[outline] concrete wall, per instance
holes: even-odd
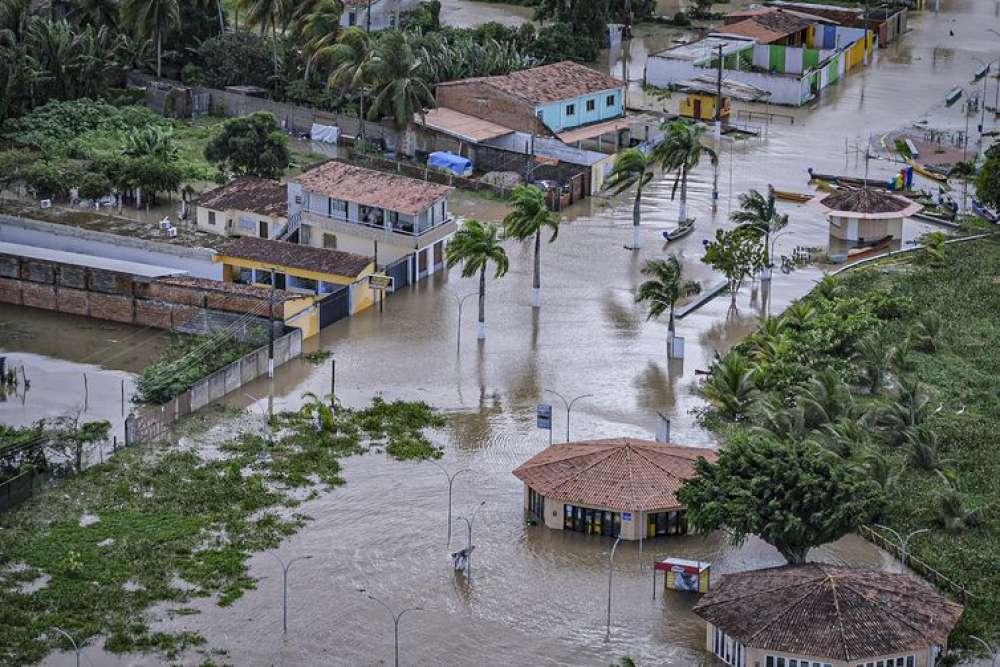
[[[279,217],[269,216],[233,209],[221,210],[204,207],[199,205],[197,209],[196,222],[198,229],[209,233],[228,236],[243,236],[260,237],[258,224],[262,221],[267,224],[268,236],[265,238],[274,238],[276,234],[282,230],[286,221],[285,216]],[[214,213],[214,224],[210,224],[210,213]]]
[[[153,440],[165,436],[175,421],[197,410],[267,373],[268,347],[264,346],[251,352],[240,359],[193,384],[190,389],[161,406],[143,406],[126,419],[126,445]],[[274,341],[274,368],[302,355],[302,331],[294,329]]]

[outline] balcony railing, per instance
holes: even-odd
[[[390,223],[388,229],[383,222],[372,222],[349,218],[345,215],[341,215],[337,213],[331,214],[309,210],[304,211],[311,215],[353,225],[363,226],[371,229],[414,237],[418,237],[434,230],[453,221],[453,216],[436,222],[432,225],[420,228],[413,224]]]

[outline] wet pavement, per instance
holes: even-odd
[[[289,637],[281,638],[281,576],[277,562],[268,553],[253,556],[250,574],[261,579],[258,588],[224,610],[205,600],[195,603],[204,613],[156,623],[156,629],[195,629],[236,665],[391,665],[393,624],[386,610],[357,591],[364,588],[397,610],[420,605],[400,623],[401,665],[604,665],[628,653],[645,665],[695,665],[703,658],[704,625],[688,611],[696,598],[674,593],[652,600],[651,560],[667,555],[710,560],[714,575],[781,563],[777,553],[756,539],[735,549],[715,535],[648,541],[641,561],[636,544],[622,544],[616,558],[611,643],[604,641],[609,540],[523,525],[521,486],[510,470],[548,444],[548,433],[535,429],[534,412],[538,402],[554,403],[554,439],[565,439],[565,413],[548,389],[570,397],[592,393],[572,409],[572,439],[618,436],[652,437],[658,411],[671,418],[674,443],[715,447],[714,437],[698,426],[695,411],[702,407],[694,372],[743,337],[768,308],[775,313],[808,290],[822,274],[816,267],[776,276],[770,290],[758,284],[745,287],[734,310],[724,295],[679,322],[677,333],[688,341],[684,362],[666,361],[666,322],[646,322],[644,308],[632,302],[643,260],[664,255],[660,231],[677,221],[667,178],[657,178],[643,197],[643,250],[629,253],[631,200],[592,198],[568,210],[558,240],[542,250],[542,308],[530,308],[531,256],[529,245],[506,244],[512,264],[508,276],[487,282],[487,341],[475,341],[475,297],[466,300],[458,346],[458,302],[476,289],[476,281],[442,273],[387,300],[384,313],[371,310],[335,324],[310,343],[335,353],[337,396],[347,405],[361,405],[378,392],[390,399],[421,399],[449,413],[451,426],[436,435],[445,446],[444,467],[470,469],[454,483],[455,515],[487,502],[475,526],[474,585],[452,574],[446,555],[447,481],[433,464],[396,464],[374,454],[345,462],[347,485],[302,507],[316,519],[277,550],[283,559],[310,553],[316,558],[296,564],[289,578]],[[945,92],[972,79],[976,58],[991,58],[1000,44],[985,28],[997,25],[998,2],[942,1],[942,13],[910,14],[911,33],[878,54],[875,66],[857,71],[825,93],[815,109],[777,110],[795,117],[794,124],[775,121],[764,139],[722,143],[717,211],[711,210],[713,171],[706,163],[692,175],[689,209],[699,222],[693,234],[668,248],[682,257],[688,277],[711,286],[721,279],[700,262],[703,240],[724,227],[741,191],[768,186],[807,192],[805,170],[858,174],[865,168],[851,147],[920,118],[936,127],[964,127],[960,108],[943,106]],[[281,367],[275,384],[278,409],[296,409],[304,392],[329,392],[330,366],[301,363]],[[800,246],[828,246],[828,223],[809,206],[782,204],[792,223],[775,241],[775,257]],[[814,551],[813,558],[863,567],[890,567],[888,556],[858,538],[849,537]],[[444,20],[466,11],[485,21],[504,6],[445,0]],[[488,219],[503,214],[493,201],[465,198],[455,209]],[[88,648],[93,665],[158,664],[155,658],[130,656],[118,659]],[[229,401],[242,407],[268,391],[260,380]],[[872,175],[887,176],[899,166],[871,162]],[[932,227],[907,222],[905,233],[910,240]],[[465,543],[464,523],[455,523],[452,548]],[[44,664],[67,665],[68,655],[53,655]]]

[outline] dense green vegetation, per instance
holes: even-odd
[[[855,271],[841,279],[825,278],[808,296],[792,304],[781,316],[764,321],[758,330],[715,364],[703,390],[711,406],[704,419],[733,446],[799,452],[831,468],[826,478],[845,476],[879,486],[885,497],[861,516],[904,532],[927,527],[933,531],[916,537],[910,545],[911,554],[968,589],[970,595],[957,635],[959,647],[967,634],[994,635],[1000,628],[1000,527],[996,479],[1000,476],[1000,453],[995,446],[1000,414],[1000,293],[995,288],[1000,269],[1000,247],[995,236],[983,241],[947,245],[931,242],[927,251]],[[769,522],[761,511],[748,532],[794,531],[793,518],[776,512]],[[730,473],[724,487],[767,467],[777,455],[773,450],[766,458],[740,464],[741,474]],[[711,498],[695,486],[690,499],[710,514],[725,493]],[[810,522],[823,516],[809,515],[794,520]],[[827,540],[818,534],[814,545]]]
[[[255,586],[245,563],[252,552],[273,548],[307,522],[292,491],[311,488],[311,496],[344,483],[339,462],[342,457],[381,449],[396,460],[437,458],[441,451],[430,443],[423,430],[443,426],[445,419],[423,403],[374,401],[366,408],[330,410],[328,399],[313,398],[300,412],[279,414],[269,435],[243,434],[222,445],[219,458],[207,459],[195,451],[174,446],[139,446],[119,451],[113,458],[63,482],[56,492],[44,493],[0,518],[0,661],[6,665],[34,662],[64,643],[50,628],[60,626],[85,643],[103,635],[107,651],[153,651],[172,657],[183,648],[205,643],[202,637],[189,633],[167,634],[149,630],[144,611],[154,603],[167,602],[173,613],[195,613],[183,604],[194,597],[214,596],[220,605],[227,605]],[[51,578],[31,593],[22,587],[44,575]],[[84,515],[92,515],[97,521],[80,521]]]
[[[256,344],[240,341],[225,335],[207,336],[175,335],[156,363],[144,368],[136,381],[136,392],[133,400],[139,403],[162,404],[189,389],[192,384],[242,357],[266,341],[266,335],[258,334]]]

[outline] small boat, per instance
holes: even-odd
[[[925,177],[936,181],[940,183],[947,183],[948,179],[946,175],[936,172],[929,168],[911,159],[906,162],[913,168],[913,170],[917,173]]]
[[[679,226],[663,231],[662,234],[663,238],[668,241],[673,241],[681,238],[689,234],[694,228],[695,220],[691,217],[680,222]]]
[[[945,100],[947,106],[951,106],[953,104],[961,97],[963,92],[960,87],[956,87],[951,90],[947,93]]]
[[[985,64],[980,67],[976,72],[974,76],[974,81],[978,81],[988,74],[990,70],[990,64]]]
[[[802,203],[807,202],[814,197],[813,195],[776,189],[773,191],[776,198],[780,200]]]
[[[973,197],[971,206],[973,211],[980,217],[986,221],[995,224],[1000,220],[1000,216],[986,208],[977,198]]]

